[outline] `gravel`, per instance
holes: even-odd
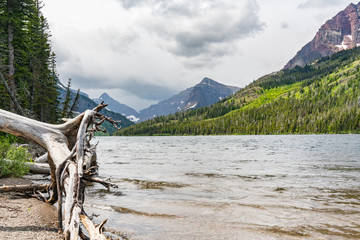
[[[0,240],[19,239],[39,240],[58,239],[63,239],[62,235],[57,233],[57,217],[56,208],[53,206],[40,201],[35,198],[28,197],[21,193],[0,193]],[[29,180],[18,178],[6,178],[4,179],[0,179],[0,186],[5,185],[30,184]]]

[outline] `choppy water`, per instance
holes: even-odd
[[[100,215],[95,222],[108,218],[108,230],[118,235],[125,235],[131,239],[360,239],[360,135],[296,135],[292,136],[197,136],[175,137],[98,137],[98,159],[101,176],[109,177],[120,186],[108,194],[101,185],[95,185],[87,189],[86,209]]]

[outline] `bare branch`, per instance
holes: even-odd
[[[117,188],[119,187],[115,184],[109,181],[111,180],[107,179],[102,179],[95,176],[90,176],[84,175],[84,180],[91,182],[94,182],[99,183],[108,188],[108,190],[111,186],[113,188]]]
[[[95,226],[89,218],[85,215],[80,215],[80,219],[84,226],[88,232],[90,236],[90,239],[105,240],[111,239],[109,238],[108,238],[103,235],[103,231],[104,225],[107,221],[108,220],[105,220],[101,223],[99,225]]]

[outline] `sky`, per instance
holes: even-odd
[[[73,89],[80,89],[95,99],[105,92],[115,99],[139,111],[199,83],[205,76],[227,85],[243,87],[262,76],[280,70],[307,43],[312,40],[318,30],[322,25],[351,3],[358,2],[343,0],[170,0],[43,0],[44,6],[42,11],[50,26],[52,47],[57,56],[57,69],[61,80],[65,85],[70,77]]]

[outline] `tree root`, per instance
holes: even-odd
[[[44,148],[48,151],[48,162],[52,179],[51,185],[41,185],[13,186],[0,187],[0,193],[4,189],[3,191],[33,191],[37,197],[48,203],[53,203],[58,202],[58,210],[59,232],[63,233],[65,239],[77,240],[80,236],[83,239],[89,239],[81,230],[80,226],[82,223],[90,235],[90,239],[108,239],[103,233],[103,226],[106,221],[96,227],[86,215],[83,208],[85,189],[85,185],[84,181],[97,182],[108,188],[117,186],[108,179],[102,179],[98,177],[98,167],[96,164],[96,145],[92,145],[90,142],[96,131],[104,131],[99,127],[103,122],[108,121],[116,127],[117,122],[100,114],[99,111],[108,105],[102,103],[92,110],[88,110],[73,119],[67,119],[64,124],[57,125],[47,124],[2,110],[0,110],[0,131],[6,132],[35,142]],[[65,194],[65,201],[63,201],[63,194]]]

